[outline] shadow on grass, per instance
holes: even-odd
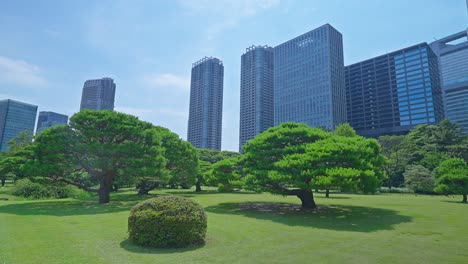
[[[246,191],[228,192],[220,192],[216,190],[205,190],[200,192],[196,192],[192,190],[191,191],[185,190],[181,190],[183,191],[166,191],[165,193],[169,194],[182,195],[187,195],[194,196],[198,195],[217,194],[236,194],[234,195],[248,194],[252,195],[253,194],[258,194],[260,193]]]
[[[399,215],[397,211],[376,208],[344,205],[321,205],[314,209],[301,209],[300,205],[284,203],[249,202],[245,203],[223,203],[205,208],[207,212],[222,214],[240,215],[248,217],[271,221],[292,226],[301,226],[342,231],[365,232],[372,232],[382,230],[392,230],[394,225],[410,222],[412,218],[407,216]]]
[[[20,203],[11,204],[0,206],[0,213],[20,215],[45,215],[58,216],[81,215],[89,215],[113,213],[123,211],[129,211],[131,207],[135,205],[137,201],[130,202],[112,201],[108,204],[100,204],[96,201],[61,201],[53,200],[51,201],[39,201]]]
[[[195,250],[204,247],[205,244],[202,244],[190,247],[184,248],[158,248],[144,247],[136,245],[132,243],[127,239],[120,243],[120,247],[130,252],[136,253],[147,254],[166,254],[181,253]]]

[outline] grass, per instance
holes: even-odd
[[[152,249],[135,246],[127,241],[127,218],[131,207],[143,199],[130,191],[113,192],[110,204],[100,205],[94,200],[44,200],[34,201],[21,199],[5,194],[10,187],[2,187],[0,191],[0,197],[9,197],[10,201],[0,201],[0,263],[198,263],[416,263],[467,263],[468,255],[466,248],[468,240],[468,205],[457,202],[461,197],[421,196],[397,194],[387,194],[370,196],[333,194],[333,198],[323,198],[323,194],[316,195],[316,201],[319,205],[318,210],[308,211],[300,210],[297,198],[247,193],[220,194],[213,191],[199,194],[184,190],[176,191],[172,190],[158,191],[159,194],[174,194],[189,197],[204,206],[208,216],[208,230],[206,244],[197,248],[179,249]]]

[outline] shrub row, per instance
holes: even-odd
[[[59,198],[82,198],[88,196],[88,193],[73,186],[68,185],[60,183],[44,182],[40,182],[42,183],[32,181],[29,179],[21,179],[16,181],[13,190],[13,194],[17,196],[34,199]]]

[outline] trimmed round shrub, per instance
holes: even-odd
[[[203,243],[206,234],[207,224],[207,218],[203,208],[192,200],[176,196],[162,196],[143,201],[132,208],[128,221],[129,240],[137,245],[156,247],[187,247]]]

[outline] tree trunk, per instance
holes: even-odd
[[[149,191],[153,190],[151,189],[149,189],[142,187],[140,189],[139,187],[138,195],[149,195]]]
[[[99,203],[101,204],[105,203],[109,203],[110,199],[110,192],[112,188],[112,177],[108,176],[105,176],[104,178],[100,180],[100,187],[98,192],[99,198]]]
[[[329,189],[326,189],[326,193],[325,197],[328,198],[329,198],[329,193],[330,193]]]
[[[1,186],[5,186],[6,179],[1,179]]]
[[[113,186],[112,191],[118,191],[119,190],[119,186],[117,184],[113,184],[112,186],[112,188]]]
[[[201,192],[202,191],[201,186],[201,185],[198,181],[196,184],[196,188],[195,192]]]
[[[315,208],[316,206],[313,196],[313,194],[311,190],[301,190],[297,195],[297,197],[301,200],[302,206],[302,208]]]
[[[467,194],[463,194],[463,198],[462,202],[465,203],[467,203]]]

